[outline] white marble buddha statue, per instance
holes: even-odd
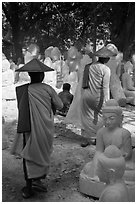
[[[106,183],[106,185],[100,196],[99,201],[102,202],[127,202],[129,201],[128,196],[128,190],[123,178],[123,177],[125,170],[125,160],[120,150],[114,145],[109,145],[105,150],[103,154],[102,152],[98,158],[97,171],[98,172],[96,172],[98,176],[100,181]]]

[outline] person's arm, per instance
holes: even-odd
[[[71,95],[71,102],[69,103],[72,103],[74,97],[75,96]]]
[[[103,73],[104,73],[103,80],[103,85],[104,99],[104,103],[108,100],[110,99],[110,87],[109,89],[110,83],[110,77],[111,73],[110,69],[106,66],[105,68],[104,66]]]

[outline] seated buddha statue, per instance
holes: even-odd
[[[123,177],[125,170],[125,160],[120,150],[114,145],[109,145],[105,150],[103,154],[102,152],[98,158],[97,170],[97,174],[99,178],[100,181],[106,183],[106,185],[99,198],[99,201],[102,202],[127,202],[129,201],[128,196],[128,190],[123,178]]]
[[[121,151],[122,155],[125,159],[127,168],[134,168],[134,164],[133,166],[131,166],[132,154],[132,146],[131,133],[126,129],[122,127],[123,115],[122,109],[118,104],[116,100],[112,99],[111,99],[107,101],[105,105],[102,109],[103,120],[104,122],[104,127],[103,127],[97,132],[96,149],[95,159],[93,160],[96,160],[97,155],[104,151],[106,147],[110,145],[114,145],[118,147]],[[130,165],[127,164],[131,163],[130,164]]]
[[[132,149],[131,133],[126,129],[122,127],[123,115],[122,109],[118,104],[116,100],[112,99],[111,99],[106,102],[102,109],[103,120],[104,122],[104,126],[98,130],[96,137],[96,149],[94,157],[92,161],[87,163],[82,170],[80,176],[80,186],[81,192],[85,193],[85,189],[83,188],[86,188],[88,193],[86,193],[92,195],[92,192],[88,190],[91,186],[91,185],[95,186],[95,182],[97,182],[100,193],[102,188],[98,182],[100,182],[98,177],[97,174],[98,158],[105,152],[106,148],[112,145],[118,148],[121,153],[121,154],[125,161],[125,170],[123,178],[126,184],[133,184],[133,189],[132,189],[134,192],[135,174],[135,165],[134,152]],[[94,192],[94,196],[99,195],[97,192]],[[88,185],[86,184],[89,183]]]

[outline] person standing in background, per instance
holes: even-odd
[[[82,148],[88,145],[93,144],[96,139],[96,136],[97,130],[103,126],[102,115],[101,110],[103,105],[110,97],[110,91],[109,87],[110,79],[110,69],[104,64],[109,61],[110,57],[114,55],[114,53],[106,48],[107,47],[104,47],[93,54],[98,57],[98,61],[88,65],[85,68],[83,76],[83,81],[81,97],[81,121],[83,128],[83,135],[86,139],[87,141],[86,142],[81,144]]]

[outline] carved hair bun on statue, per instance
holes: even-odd
[[[27,49],[27,51],[31,53],[33,55],[31,56],[36,56],[37,57],[40,51],[40,49],[38,45],[34,43],[32,43],[32,45],[31,43]]]
[[[108,172],[108,171],[113,169],[115,173],[115,177],[118,178],[122,178],[123,174],[124,176],[125,166],[125,160],[121,153],[121,152],[115,145],[111,145],[109,146],[105,149],[104,153],[100,154],[99,158],[98,159],[98,167],[99,167],[98,171],[103,171],[103,170],[107,172]]]
[[[58,47],[54,47],[51,51],[51,58],[54,62],[60,60],[61,58],[61,53]]]
[[[115,99],[111,99],[107,101],[102,109],[102,113],[116,113],[118,115],[122,115],[123,112],[121,107],[120,107],[118,103]]]
[[[44,52],[45,56],[45,58],[50,57],[51,59],[51,51],[52,51],[54,47],[53,46],[49,46],[51,47],[46,48]]]

